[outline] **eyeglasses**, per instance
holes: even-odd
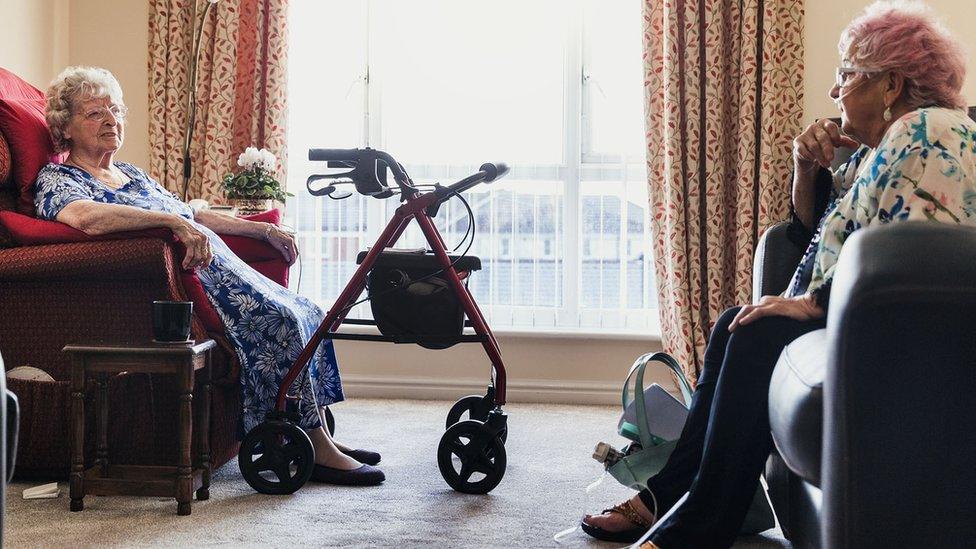
[[[876,70],[869,70],[852,67],[837,67],[836,72],[835,84],[840,88],[843,88],[850,80],[851,76],[858,74],[871,75],[881,72]]]
[[[79,112],[87,121],[103,123],[108,120],[110,114],[116,121],[123,121],[128,113],[128,108],[123,105],[113,104],[107,107],[95,107]]]

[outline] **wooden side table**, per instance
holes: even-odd
[[[72,357],[72,469],[70,477],[70,511],[82,511],[84,495],[126,495],[176,497],[178,515],[190,515],[194,489],[198,500],[209,499],[210,469],[209,442],[209,418],[211,383],[210,351],[216,344],[210,339],[194,344],[160,344],[147,342],[114,344],[69,344],[62,349]],[[179,436],[179,456],[177,466],[145,466],[109,464],[107,433],[108,408],[107,377],[123,372],[177,375],[179,382],[178,430]],[[86,470],[84,466],[85,408],[85,385],[89,377],[94,377],[97,389],[96,406],[96,423],[97,439],[95,464]],[[192,406],[195,372],[204,369],[201,402],[202,408],[194,434]],[[197,435],[199,453],[196,465],[191,464],[191,442],[193,434]]]

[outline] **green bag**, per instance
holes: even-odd
[[[626,428],[629,434],[636,428],[641,449],[622,458],[608,468],[608,472],[620,483],[636,490],[645,489],[647,480],[661,471],[677,444],[677,440],[667,441],[653,435],[649,432],[644,396],[644,374],[647,366],[655,362],[664,364],[675,376],[686,407],[690,408],[692,397],[692,390],[680,366],[674,358],[663,352],[642,354],[633,364],[625,381],[622,392],[622,406],[625,411],[632,400],[636,402],[636,426],[626,423],[621,426],[621,435]],[[753,534],[764,531],[775,526],[774,514],[765,493],[761,480],[740,532],[742,534]],[[636,376],[632,399],[630,395],[631,379]]]
[[[663,352],[644,354],[633,363],[624,384],[622,394],[622,406],[625,411],[633,400],[636,404],[636,427],[626,422],[622,427],[631,429],[636,428],[641,449],[624,457],[608,468],[608,472],[621,484],[639,490],[646,488],[647,479],[661,471],[677,444],[677,440],[665,441],[651,434],[648,428],[644,396],[644,375],[646,367],[653,362],[660,362],[669,368],[677,379],[686,408],[691,406],[692,390],[680,367],[674,358]],[[630,395],[631,379],[636,375],[633,399]]]

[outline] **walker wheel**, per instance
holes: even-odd
[[[325,411],[326,425],[330,436],[334,436],[336,427],[334,415],[329,407],[325,407]]]
[[[492,436],[483,422],[475,420],[466,420],[452,425],[443,435],[438,447],[438,466],[445,481],[456,491],[471,494],[486,494],[498,485],[504,475],[507,462],[505,447],[499,435]]]
[[[312,474],[314,463],[314,449],[310,439],[303,429],[287,421],[274,420],[263,422],[247,433],[241,444],[238,458],[240,469],[244,478],[250,486],[260,493],[278,495],[294,493],[306,483]]]
[[[446,425],[446,429],[461,421],[465,413],[469,414],[466,419],[477,420],[483,422],[487,419],[490,408],[486,405],[484,396],[476,395],[470,395],[461,398],[455,402],[447,414]]]
[[[475,395],[470,395],[461,398],[452,406],[447,415],[446,424],[446,428],[448,429],[463,419],[474,420],[485,422],[493,405],[492,399],[485,396]],[[507,442],[507,429],[502,432],[502,442]],[[464,418],[464,414],[467,414],[467,418]]]

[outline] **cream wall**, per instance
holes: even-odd
[[[837,45],[840,34],[844,27],[874,0],[807,0],[805,4],[805,50],[804,123],[810,123],[817,118],[838,116],[837,109],[827,96],[827,91],[832,85],[835,69],[839,63]],[[943,19],[951,31],[966,46],[968,60],[976,51],[976,27],[973,23],[976,16],[976,0],[926,0]],[[963,88],[969,105],[976,104],[976,70],[971,61],[967,68],[969,72]]]
[[[68,0],[3,0],[3,16],[0,20],[0,36],[3,36],[4,45],[0,52],[0,65],[18,75],[43,91],[58,72],[67,62],[68,15]]]
[[[118,158],[143,166],[148,165],[148,85],[147,78],[148,56],[148,0],[3,0],[3,17],[0,21],[0,36],[4,36],[4,45],[0,52],[0,64],[44,91],[52,79],[67,65],[101,65],[113,72],[121,83],[131,115],[126,128],[126,142]]]
[[[126,125],[125,143],[118,155],[119,159],[147,168],[149,163],[148,139],[148,0],[61,0],[70,4],[67,65],[96,65],[110,70],[121,83],[126,103],[131,113]]]

